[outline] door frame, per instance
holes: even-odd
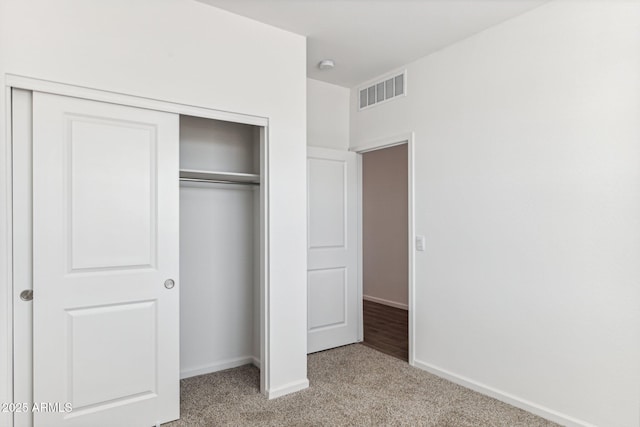
[[[414,144],[414,132],[410,131],[400,134],[368,141],[349,149],[357,154],[357,174],[358,226],[358,276],[359,302],[363,298],[363,261],[362,256],[363,252],[362,243],[363,233],[362,222],[362,154],[369,152],[404,144],[407,144],[408,194],[408,313],[409,350],[408,355],[408,362],[411,366],[415,366],[415,354],[414,350],[415,336],[415,270],[414,266],[415,250],[415,216],[414,211],[415,207]],[[363,323],[362,304],[359,304],[360,332],[359,340],[363,341]]]
[[[0,199],[4,204],[0,218],[5,220],[4,229],[6,233],[1,244],[6,245],[0,252],[0,270],[4,267],[5,271],[0,271],[0,300],[6,315],[0,319],[0,337],[5,338],[6,352],[0,356],[0,379],[6,378],[6,388],[0,394],[6,396],[10,403],[22,398],[14,395],[14,386],[17,376],[14,370],[14,357],[17,351],[26,351],[16,348],[32,342],[32,322],[16,322],[14,318],[14,304],[24,304],[16,299],[22,290],[31,287],[14,281],[14,274],[18,267],[14,267],[14,230],[16,221],[31,221],[28,219],[14,218],[14,182],[12,112],[12,89],[22,89],[146,109],[251,125],[260,127],[260,254],[259,258],[260,282],[259,312],[260,324],[260,393],[268,395],[270,380],[270,356],[269,352],[270,332],[269,321],[270,317],[269,302],[270,287],[269,274],[269,231],[270,227],[269,208],[269,119],[265,117],[222,111],[209,108],[178,103],[44,80],[7,73],[4,78],[6,132],[4,142],[0,143],[0,165],[5,171],[4,176],[0,177]],[[10,426],[14,426],[14,415],[10,413],[0,413],[0,421]],[[22,369],[28,368],[25,363]]]

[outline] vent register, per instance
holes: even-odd
[[[359,94],[359,109],[361,110],[405,94],[405,73],[403,73],[378,81],[360,89]]]

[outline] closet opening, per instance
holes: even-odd
[[[261,356],[261,320],[260,300],[263,227],[262,217],[264,196],[261,184],[265,172],[261,169],[265,136],[264,127],[183,115],[180,118],[180,315],[180,380],[249,364],[260,368]]]
[[[401,144],[365,152],[361,154],[362,187],[362,249],[363,293],[363,344],[377,350],[405,361],[409,361],[409,197],[408,143]]]
[[[268,158],[267,119],[48,83],[26,81],[24,89],[12,88],[9,122],[11,126],[12,232],[15,237],[12,248],[13,394],[15,402],[70,402],[73,406],[73,424],[99,425],[105,420],[124,419],[131,425],[159,425],[179,418],[180,398],[179,380],[246,365],[259,387],[259,392],[265,393],[269,371],[267,321],[268,309],[265,305],[268,261]],[[66,413],[57,412],[15,413],[15,426],[66,424]],[[30,85],[46,84],[47,91],[32,90]],[[221,390],[226,384],[213,384]]]

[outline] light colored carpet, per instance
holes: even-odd
[[[497,426],[511,427],[556,426],[558,425],[527,412],[485,396],[413,367],[402,361],[358,344],[309,355],[308,360],[309,389],[270,401],[259,393],[259,371],[251,365],[188,379],[181,381],[181,420],[163,425],[167,427],[224,426],[405,426],[468,427]]]

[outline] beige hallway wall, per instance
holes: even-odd
[[[369,152],[362,155],[363,191],[363,294],[366,299],[406,308],[408,300],[408,195],[407,143],[397,146]]]

